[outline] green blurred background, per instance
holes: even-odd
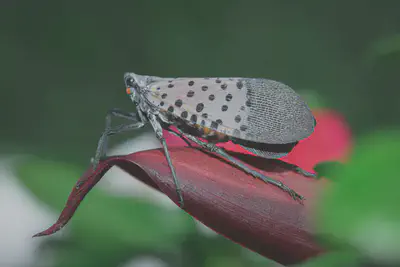
[[[340,112],[347,119],[356,140],[378,129],[398,128],[400,124],[400,1],[214,1],[49,1],[13,0],[0,3],[0,46],[1,60],[0,99],[1,121],[0,144],[3,163],[2,181],[14,179],[18,188],[16,199],[21,199],[25,193],[30,198],[21,202],[20,212],[32,202],[53,213],[53,217],[43,224],[50,224],[61,209],[74,182],[88,165],[104,126],[105,113],[109,108],[134,109],[126,94],[122,78],[125,71],[149,75],[172,77],[186,76],[220,76],[263,77],[283,81],[310,99],[310,106],[328,108]],[[23,266],[128,266],[126,262],[140,256],[149,255],[162,259],[164,266],[268,266],[268,261],[220,237],[201,234],[187,215],[166,209],[139,197],[113,195],[101,190],[93,190],[70,225],[70,232],[41,242],[32,254],[45,255],[26,262]],[[16,210],[11,197],[3,197],[2,209],[13,209],[2,220],[18,220],[13,215]],[[5,162],[14,155],[33,155],[36,157],[12,166]],[[13,239],[11,223],[1,228]],[[7,242],[3,241],[0,250],[7,255]],[[19,266],[9,260],[2,265],[0,258],[0,266]],[[154,145],[154,139],[142,142],[144,147]],[[10,192],[9,183],[3,182],[3,192]],[[21,244],[30,244],[29,231]],[[113,143],[120,143],[126,136],[113,138]],[[47,262],[41,262],[40,258],[52,258]],[[31,234],[41,229],[38,225]]]

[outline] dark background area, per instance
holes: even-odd
[[[400,61],[399,40],[396,49],[382,52],[379,43],[398,34],[400,26],[399,3],[395,1],[309,1],[305,2],[281,1],[123,1],[108,2],[78,1],[19,1],[3,1],[1,9],[1,100],[2,128],[0,140],[10,149],[20,149],[75,161],[85,161],[91,154],[103,127],[105,112],[113,106],[129,110],[134,108],[125,94],[122,78],[123,73],[127,71],[160,76],[228,76],[263,77],[283,81],[298,90],[316,90],[326,105],[344,113],[356,135],[374,128],[399,123],[396,114],[400,114],[398,85],[400,81],[398,73]]]

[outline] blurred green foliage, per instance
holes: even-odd
[[[337,181],[339,178],[337,174],[338,170],[340,170],[344,168],[345,164],[337,161],[325,161],[327,162],[322,162],[318,164],[314,167],[315,172],[317,173],[317,179],[319,179],[324,178],[334,180],[332,181]]]
[[[345,115],[357,140],[374,129],[399,125],[400,71],[400,2],[390,1],[242,1],[122,1],[116,2],[28,0],[2,2],[0,10],[1,96],[0,114],[2,123],[0,134],[1,152],[33,154],[41,158],[34,158],[22,166],[19,172],[21,180],[38,198],[58,211],[63,207],[68,193],[76,180],[88,165],[104,126],[105,112],[112,107],[133,110],[133,105],[125,94],[122,77],[126,71],[159,76],[236,76],[263,77],[283,81],[312,99],[313,95],[318,97],[318,105],[334,109]],[[240,247],[223,238],[212,241],[194,231],[192,219],[182,213],[168,216],[168,212],[139,200],[111,197],[95,189],[89,195],[70,225],[72,233],[61,242],[60,246],[52,246],[58,256],[57,266],[112,266],[136,254],[147,253],[160,254],[174,266],[222,266],[266,266],[267,260],[258,261],[242,255]],[[321,214],[321,228],[337,235],[340,239],[349,240],[355,228],[372,216],[382,216],[399,224],[399,213],[389,204],[398,201],[395,170],[398,147],[392,146],[398,132],[391,135],[377,133],[361,140],[351,164],[342,168],[325,165],[321,170],[338,178],[338,185],[327,194]],[[127,137],[112,138],[115,142]]]
[[[296,265],[292,265],[292,267],[342,267],[340,266],[347,267],[360,267],[360,256],[353,251],[340,251],[336,252],[330,252],[314,258],[308,260],[304,263]]]
[[[340,182],[334,183],[327,191],[321,204],[319,215],[319,226],[322,231],[329,233],[341,243],[346,243],[358,248],[361,252],[382,259],[400,261],[399,251],[400,247],[400,214],[399,210],[400,196],[399,192],[400,184],[398,173],[398,162],[400,158],[400,130],[377,131],[359,140],[350,162],[342,168],[332,168],[331,176],[340,177]]]
[[[113,197],[94,189],[87,197],[83,210],[78,212],[73,218],[72,234],[78,236],[84,235],[88,238],[80,240],[87,247],[99,250],[101,244],[105,244],[108,250],[111,240],[131,246],[139,246],[143,249],[149,249],[173,251],[183,240],[187,234],[195,232],[195,228],[188,214],[179,212],[170,217],[171,211],[131,197]],[[83,171],[73,166],[39,159],[32,159],[20,166],[18,175],[27,187],[41,200],[50,205],[56,210],[62,210],[76,178],[81,176]],[[164,223],[159,223],[161,217]],[[160,238],[164,242],[159,242]]]

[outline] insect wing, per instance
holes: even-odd
[[[282,83],[276,81],[264,79],[244,79],[244,87],[246,91],[246,101],[245,105],[248,107],[247,126],[248,126],[246,139],[255,141],[260,143],[275,144],[286,144],[295,142],[304,139],[313,133],[314,129],[315,121],[311,111],[302,98],[292,89],[288,86]]]
[[[242,117],[246,118],[246,107],[244,106],[246,93],[240,78],[179,78],[175,79],[166,79],[150,84],[148,90],[147,98],[151,104],[163,110],[170,112],[192,124],[198,124],[204,127],[210,128],[230,136],[240,136],[239,130],[242,123]]]
[[[304,102],[290,87],[275,81],[263,79],[231,78],[178,78],[174,79],[162,79],[150,84],[147,89],[146,98],[153,106],[171,113],[176,116],[181,118],[189,123],[195,124],[212,129],[224,134],[245,140],[269,144],[280,144],[291,143],[308,137],[313,131],[314,119],[310,110]]]

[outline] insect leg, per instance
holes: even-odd
[[[94,158],[92,158],[92,166],[95,170],[100,160],[106,153],[108,141],[109,136],[128,131],[136,129],[141,128],[146,124],[139,120],[136,114],[123,111],[119,109],[112,109],[107,112],[106,119],[106,123],[105,129],[100,138],[98,144]],[[111,127],[111,121],[112,117],[117,117],[124,118],[128,120],[134,121],[134,123],[119,126],[113,129]]]
[[[182,139],[189,147],[192,147],[192,145],[182,134],[178,133],[171,129],[165,129],[172,134],[173,134],[178,137]]]
[[[215,152],[226,160],[230,162],[244,171],[249,174],[264,181],[264,182],[272,184],[278,187],[289,194],[293,199],[298,200],[302,200],[305,198],[281,182],[273,179],[262,174],[248,167],[244,164],[232,156],[227,153],[222,149],[211,143],[207,143],[199,140],[195,137],[185,133],[178,129],[180,133],[193,142],[199,145],[205,149],[211,152]]]
[[[178,196],[179,205],[182,209],[184,206],[184,202],[179,181],[176,175],[175,169],[172,163],[166,142],[164,136],[163,138],[163,133],[162,128],[156,117],[156,115],[150,113],[149,116],[149,120],[155,132],[157,137],[160,141],[163,147],[166,158],[173,177],[174,183],[176,188],[176,192]]]
[[[103,155],[103,152],[106,147],[108,137],[117,134],[137,129],[143,127],[144,123],[140,122],[135,122],[135,123],[119,125],[113,128],[106,128],[99,140],[98,144],[98,148],[97,148],[95,157],[91,159],[92,163],[93,169],[94,171],[96,169],[99,162]],[[76,185],[76,189],[79,189],[81,185],[86,181],[82,180]]]
[[[293,167],[293,170],[301,175],[306,176],[304,177],[309,177],[313,178],[317,177],[317,175],[313,173],[309,172],[294,164],[286,163]]]

